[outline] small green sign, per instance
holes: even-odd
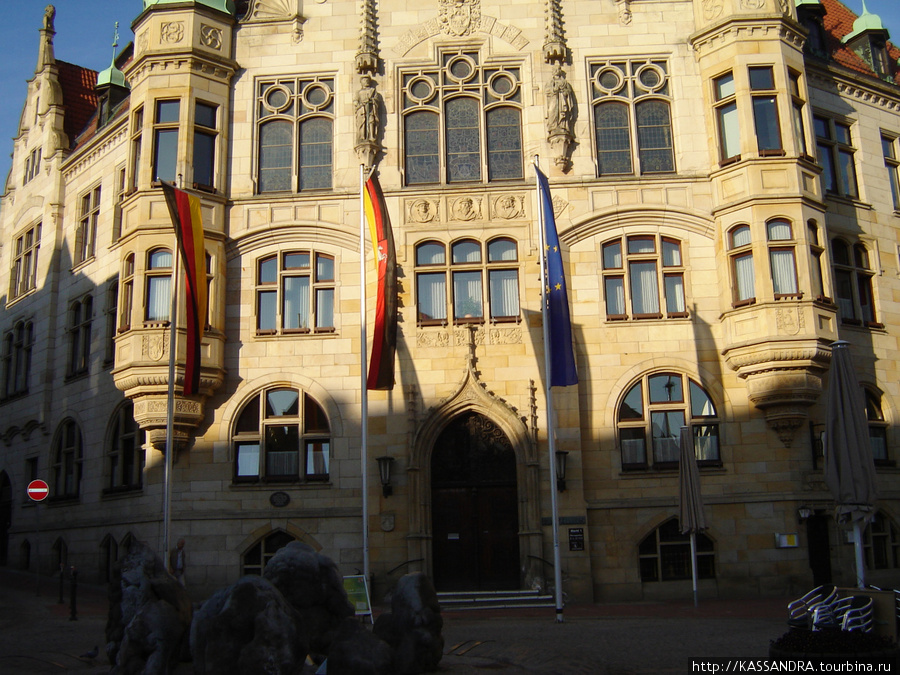
[[[355,610],[357,616],[372,614],[367,581],[365,575],[343,576],[343,584],[349,600]]]

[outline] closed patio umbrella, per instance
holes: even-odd
[[[688,427],[682,427],[680,435],[679,488],[679,521],[682,534],[690,534],[692,585],[693,589],[694,605],[698,606],[698,582],[696,548],[696,533],[707,528],[700,489],[699,472],[697,466],[691,434]]]
[[[832,344],[832,358],[826,403],[826,425],[824,441],[825,480],[836,501],[835,516],[839,524],[853,526],[856,563],[857,586],[862,589],[865,584],[862,538],[864,525],[873,517],[876,498],[875,472],[863,395],[853,367],[847,341],[837,341]]]

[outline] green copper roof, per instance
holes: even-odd
[[[235,6],[233,0],[193,0],[195,4],[201,4],[231,15],[235,15]],[[143,0],[143,8],[145,10],[152,6],[157,5],[184,4],[185,0]]]
[[[820,0],[795,0],[795,4],[797,7],[808,6],[814,6],[821,7],[821,3]]]
[[[125,78],[124,73],[112,64],[108,68],[98,73],[97,86],[98,88],[106,85],[113,85],[125,88],[130,88],[130,86]]]
[[[862,2],[863,12],[854,22],[853,27],[853,31],[842,39],[842,43],[847,43],[866,31],[881,31],[885,33],[885,37],[887,37],[887,30],[884,26],[881,19],[878,15],[870,13],[865,4],[865,0]]]

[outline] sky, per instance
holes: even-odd
[[[37,60],[39,33],[47,0],[3,0],[2,17],[0,21],[0,45],[6,45],[0,58],[0,191],[4,183],[10,167],[11,140],[16,134],[26,90],[26,83],[33,75]],[[134,39],[130,23],[142,12],[143,0],[50,0],[56,7],[54,50],[56,58],[99,71],[109,66],[113,52],[112,47],[115,22],[119,22],[120,48]],[[898,0],[865,0],[869,11],[879,15],[890,32],[895,44],[900,44],[900,14],[897,10]],[[862,0],[843,0],[844,4],[858,14],[862,11]]]

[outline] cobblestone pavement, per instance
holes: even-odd
[[[723,657],[765,658],[770,641],[785,632],[786,600],[703,601],[694,609],[689,599],[683,602],[584,605],[566,608],[564,623],[556,623],[554,610],[493,610],[444,613],[445,654],[438,673],[485,674],[490,672],[577,675],[632,675],[691,672],[690,658]],[[104,588],[81,586],[77,595],[77,621],[70,621],[69,590],[66,586],[63,604],[58,604],[58,580],[41,578],[39,591],[34,575],[0,569],[0,675],[98,674],[110,672],[103,651],[107,607]],[[191,675],[191,664],[180,664],[175,675]],[[81,656],[96,647],[101,649],[96,660]]]

